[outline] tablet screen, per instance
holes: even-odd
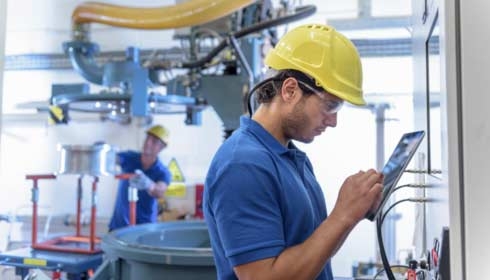
[[[383,168],[382,172],[384,175],[384,185],[381,203],[376,211],[367,213],[366,218],[372,221],[377,217],[385,205],[404,171],[414,154],[425,134],[425,131],[414,131],[416,132],[405,133],[401,138],[390,157]]]

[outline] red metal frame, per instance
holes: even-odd
[[[130,225],[135,225],[136,223],[136,207],[137,199],[135,200],[130,200],[129,203],[129,219]],[[133,176],[136,174],[132,173],[123,173],[115,176],[115,178],[122,180],[128,180]],[[128,192],[132,190],[130,189],[128,189]]]
[[[40,250],[45,250],[62,252],[66,252],[84,254],[92,254],[101,252],[100,248],[95,248],[95,244],[99,244],[101,239],[97,238],[92,241],[92,237],[84,236],[63,236],[40,242],[32,246],[32,248]],[[69,247],[74,244],[89,244],[90,248],[88,249],[76,247]]]
[[[26,180],[33,180],[32,201],[33,205],[32,226],[32,236],[31,247],[34,249],[55,251],[62,252],[68,252],[86,254],[93,254],[101,252],[100,248],[96,247],[96,245],[100,244],[100,239],[95,236],[96,228],[96,203],[95,198],[97,187],[98,179],[95,175],[92,185],[92,204],[91,211],[90,232],[89,236],[81,236],[81,197],[82,177],[79,177],[78,182],[78,190],[76,224],[76,235],[59,237],[41,242],[37,242],[37,234],[38,214],[37,210],[38,194],[38,180],[43,179],[54,179],[57,177],[53,174],[41,174],[39,175],[26,175]],[[80,246],[72,247],[69,246],[75,244],[88,244],[88,248],[80,248]]]
[[[101,252],[100,248],[95,245],[100,245],[100,238],[96,237],[96,199],[95,199],[99,178],[95,176],[92,185],[92,204],[91,209],[90,232],[89,236],[82,236],[81,231],[82,180],[83,176],[78,177],[77,193],[76,226],[76,232],[74,236],[64,236],[55,238],[41,242],[38,242],[37,238],[38,226],[38,198],[39,190],[38,181],[42,179],[56,179],[56,175],[52,174],[35,174],[31,175],[26,175],[26,180],[33,180],[32,199],[32,224],[31,247],[34,249],[76,253],[85,254],[93,254]],[[129,212],[131,226],[136,224],[136,201],[130,201],[129,204],[130,214]],[[135,174],[129,173],[125,173],[114,176],[118,179],[128,179],[130,178]],[[80,246],[72,247],[69,246],[75,244],[87,244],[89,248],[81,248]]]
[[[26,178],[28,180],[33,180],[32,199],[32,231],[31,236],[32,244],[36,244],[37,242],[37,230],[38,204],[37,205],[38,199],[38,180],[43,179],[54,179],[57,177],[53,174],[42,174],[38,175],[27,175]]]

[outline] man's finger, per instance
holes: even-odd
[[[379,173],[373,170],[371,172],[371,170],[367,172],[360,178],[362,184],[365,184],[371,187],[372,186],[377,183],[379,183],[380,179],[383,176],[382,173]]]
[[[368,195],[373,197],[371,198],[373,198],[377,196],[381,196],[382,194],[383,189],[383,185],[379,183],[375,183],[377,184],[374,184],[370,190],[369,189]]]

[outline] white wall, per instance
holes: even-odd
[[[71,39],[71,15],[77,5],[87,1],[79,0],[46,0],[42,1],[28,0],[9,0],[7,23],[8,33],[6,54],[35,53],[48,53],[61,52],[61,43]],[[152,48],[152,47],[161,48],[173,43],[171,37],[174,30],[166,30],[148,31],[117,28],[92,23],[91,28],[92,41],[98,43],[102,51],[122,50],[129,46]],[[155,7],[171,5],[176,1],[170,0],[142,0],[137,2],[137,7]],[[134,1],[124,0],[109,0],[101,2],[127,6],[135,6]]]
[[[472,1],[460,1],[460,9],[461,77],[462,132],[463,136],[461,146],[464,160],[462,164],[464,175],[464,199],[464,213],[466,269],[466,279],[478,279],[487,273],[486,266],[490,260],[490,225],[488,221],[490,189],[488,185],[490,178],[490,151],[489,147],[490,139],[490,122],[488,116],[488,106],[490,99],[488,92],[488,69],[490,65],[490,54],[487,47],[490,43],[490,38],[485,34],[490,34],[490,19],[487,14],[490,9],[490,2],[474,0]]]
[[[2,1],[1,3],[0,1],[0,19],[1,17],[0,24],[0,69],[4,69],[5,45],[7,16],[6,15],[7,7],[7,3],[6,1]],[[1,116],[3,105],[3,72],[4,71],[0,70],[0,116]],[[2,125],[0,122],[0,133],[1,131]],[[1,144],[0,146],[0,158],[1,156]],[[0,145],[1,143],[1,137],[0,139]]]

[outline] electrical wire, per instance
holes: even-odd
[[[267,28],[271,28],[279,25],[302,19],[306,17],[311,15],[316,12],[316,6],[312,5],[308,5],[296,8],[294,13],[289,15],[257,23],[248,27],[231,34],[229,34],[237,39],[239,39],[248,35]],[[228,40],[222,40],[218,45],[209,52],[206,56],[195,61],[187,62],[182,63],[179,67],[182,68],[195,68],[206,67],[206,63],[207,64],[226,47],[229,45]],[[156,66],[155,69],[159,69]]]
[[[406,185],[402,185],[398,186],[395,188],[394,189],[392,193],[393,193],[400,189],[405,188],[409,188],[407,187],[414,188],[424,188],[428,187],[428,185],[422,184],[404,184]],[[390,210],[399,203],[406,201],[408,200],[402,200],[402,201],[395,203],[389,207],[387,211],[383,214],[382,220],[382,224],[389,211]]]
[[[382,237],[382,217],[383,216],[379,215],[376,221],[377,235],[378,242],[380,254],[384,270],[389,280],[396,280],[389,264],[386,254]]]
[[[404,199],[397,201],[391,205],[387,209],[383,214],[381,218],[381,223],[383,223],[389,211],[395,207],[397,205],[401,203],[409,201],[412,202],[419,202],[421,203],[430,201],[429,199],[425,198],[406,198],[408,199]]]
[[[383,223],[386,217],[390,210],[391,210],[397,205],[404,202],[411,201],[411,199],[403,199],[395,202],[387,208],[387,210],[382,214],[381,219],[381,224]]]
[[[375,279],[380,276],[385,270],[384,268],[382,269],[381,269],[374,275],[373,280],[377,280]],[[404,268],[408,269],[410,268],[406,265],[393,265],[389,267],[392,268]]]
[[[426,188],[429,186],[425,184],[404,184],[406,185],[401,185],[396,187],[393,191],[394,192],[402,188],[408,188],[406,187],[415,188]]]
[[[199,27],[192,31],[190,35],[191,45],[191,51],[190,49],[191,54],[191,58],[199,59],[199,54],[200,50],[204,45],[205,39],[210,39],[210,45],[212,46],[215,41],[219,42],[224,40],[225,38],[216,31],[210,28],[203,27]],[[221,51],[208,63],[207,68],[211,68],[212,66],[216,66],[213,72],[217,75],[220,68],[217,66],[223,60],[224,56]]]
[[[384,270],[389,280],[396,280],[389,264],[389,262],[387,258],[382,237],[382,225],[387,214],[387,213],[397,205],[403,202],[409,201],[414,202],[426,202],[431,200],[424,198],[410,198],[408,199],[403,199],[392,204],[383,214],[378,216],[376,223],[378,242],[380,254],[383,265]]]

